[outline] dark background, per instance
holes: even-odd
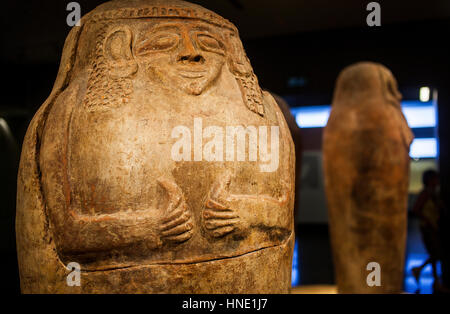
[[[314,0],[226,0],[208,1],[192,0],[232,21],[238,28],[246,50],[262,87],[281,95],[296,95],[294,106],[330,104],[335,81],[338,74],[345,66],[358,61],[376,61],[388,66],[398,80],[400,89],[406,99],[417,99],[419,86],[429,86],[439,90],[439,109],[440,167],[443,195],[448,205],[450,192],[449,171],[449,126],[448,121],[450,105],[449,83],[450,0],[409,1],[397,0],[381,1],[381,27],[367,27],[366,22],[366,5],[371,1],[355,0],[336,1]],[[3,1],[1,11],[1,68],[3,76],[0,106],[0,116],[8,122],[12,135],[0,133],[0,231],[2,284],[0,289],[15,293],[19,291],[14,229],[16,175],[21,144],[28,124],[34,113],[50,93],[57,71],[64,41],[70,29],[66,22],[66,6],[70,1],[53,0]],[[80,1],[83,15],[105,1]],[[443,275],[449,287],[448,262],[443,261]],[[310,282],[320,282],[320,269],[310,275]]]

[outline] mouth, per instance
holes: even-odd
[[[203,77],[208,72],[206,71],[194,71],[180,70],[179,73],[181,77],[194,79]]]

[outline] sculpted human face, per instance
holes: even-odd
[[[151,80],[172,88],[181,90],[189,94],[198,95],[211,85],[219,75],[225,60],[225,46],[220,34],[214,26],[198,21],[167,21],[156,25],[144,32],[144,36],[138,40],[135,49],[135,56],[142,65]]]

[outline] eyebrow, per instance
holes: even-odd
[[[216,26],[208,24],[208,23],[201,22],[190,29],[192,30],[190,31],[205,31],[213,35],[215,35],[222,39],[223,39],[223,36],[222,36],[220,31]]]
[[[192,30],[208,31],[209,32],[214,33],[213,27],[212,29],[211,27],[204,25],[199,25],[192,28]]]
[[[151,29],[150,29],[149,33],[153,33],[154,32],[167,30],[172,29],[180,30],[180,26],[174,23],[164,23],[166,24],[158,25],[156,26]]]
[[[150,38],[146,35],[151,35],[161,31],[164,31],[176,29],[178,31],[180,31],[180,27],[176,23],[170,22],[162,24],[158,25],[157,25],[151,28],[149,31],[145,32],[145,36],[139,40],[138,39],[139,45],[137,46],[141,47],[147,43],[151,38]]]
[[[163,31],[167,31],[172,30],[181,31],[182,26],[178,25],[180,24],[176,22],[165,22],[165,23],[157,25],[153,27],[148,31],[145,34],[147,35],[139,42],[144,43],[149,40],[148,35],[150,35]],[[190,31],[205,31],[212,35],[220,36],[218,37],[222,39],[220,35],[214,29],[214,28],[206,24],[201,23],[200,25],[196,25],[192,27]]]

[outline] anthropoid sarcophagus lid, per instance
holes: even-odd
[[[120,1],[105,3],[83,17],[79,26],[72,29],[65,43],[58,75],[53,90],[30,124],[23,146],[18,181],[16,229],[21,288],[23,293],[283,293],[289,291],[293,245],[294,149],[289,130],[281,112],[271,95],[261,89],[240,41],[236,27],[227,20],[200,6],[181,1]]]
[[[410,162],[409,149],[413,135],[401,110],[401,95],[398,90],[395,78],[387,68],[379,64],[368,62],[361,62],[345,68],[339,76],[336,84],[330,116],[324,132],[323,145],[324,174],[328,208],[330,232],[338,292],[345,293],[397,293],[402,292],[406,241],[407,206]]]

